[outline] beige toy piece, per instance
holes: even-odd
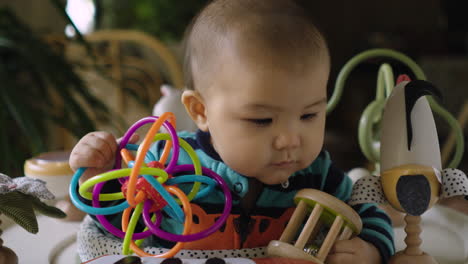
[[[279,240],[274,240],[270,242],[267,248],[267,254],[272,257],[283,257],[307,260],[312,261],[317,264],[323,264],[329,252],[335,241],[340,240],[349,239],[353,236],[359,234],[362,228],[362,223],[358,214],[348,205],[333,196],[318,190],[310,189],[303,189],[296,194],[295,201],[298,204],[289,222]],[[321,245],[314,245],[313,243],[320,230],[325,230],[329,229]],[[299,234],[298,231],[303,224],[303,228]],[[304,224],[304,220],[308,214],[308,219]]]

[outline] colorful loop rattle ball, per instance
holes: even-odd
[[[163,257],[168,258],[174,256],[181,248],[184,242],[198,240],[206,237],[218,230],[224,223],[228,217],[232,206],[232,199],[229,188],[223,179],[214,172],[201,166],[200,162],[193,149],[187,142],[177,136],[175,129],[175,116],[171,113],[167,112],[158,117],[147,117],[140,120],[130,127],[119,144],[114,169],[88,179],[78,187],[79,180],[86,168],[78,169],[72,179],[69,189],[71,199],[75,206],[86,213],[95,215],[98,220],[105,229],[116,236],[124,239],[122,253],[130,255],[130,249],[141,256]],[[222,215],[211,227],[197,233],[191,234],[192,216],[190,201],[206,196],[214,190],[216,184],[224,192],[224,209]],[[143,239],[154,235],[166,240],[177,242],[173,248],[166,252],[158,255],[151,255],[138,248]],[[185,225],[182,234],[175,234],[164,231],[159,227],[165,215]],[[142,126],[149,123],[153,124],[140,145],[128,144],[130,137]],[[164,149],[159,161],[148,150],[153,142],[165,140]],[[117,180],[121,185],[121,192],[109,193],[101,193],[103,186],[110,180]],[[117,228],[108,221],[105,216],[122,212],[122,229]],[[193,164],[178,165],[180,147],[188,154]],[[134,233],[135,227],[142,214],[146,228],[143,232]],[[193,187],[187,195],[176,184],[193,182]],[[101,202],[112,202],[123,201],[116,205],[104,206]],[[165,127],[169,134],[157,133],[161,126]],[[80,200],[80,197],[92,201],[90,206]],[[122,159],[127,164],[128,168],[121,168]],[[136,151],[136,156],[131,155],[130,151]],[[172,158],[167,162],[170,153]],[[200,189],[202,182],[205,186]]]

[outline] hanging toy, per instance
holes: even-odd
[[[432,207],[438,199],[459,195],[468,195],[468,179],[462,171],[451,168],[442,170],[440,152],[437,132],[433,116],[428,101],[423,95],[430,95],[440,97],[440,92],[429,82],[420,80],[410,81],[408,77],[400,77],[395,87],[386,102],[382,119],[380,155],[381,163],[380,176],[367,176],[357,181],[353,188],[353,193],[350,200],[351,205],[362,203],[389,203],[393,208],[406,214],[405,218],[407,237],[405,241],[407,245],[406,249],[394,255],[389,263],[436,263],[433,257],[423,252],[420,248],[422,242],[419,237],[421,230],[419,226],[422,214]]]

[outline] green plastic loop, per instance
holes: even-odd
[[[381,119],[381,118],[385,104],[385,99],[380,99],[372,102],[368,105],[361,116],[359,123],[358,134],[358,140],[361,150],[368,160],[375,163],[378,163],[380,159],[380,142],[379,137],[375,135],[374,130],[375,125],[378,125]]]

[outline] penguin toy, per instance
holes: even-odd
[[[407,236],[405,240],[407,248],[393,256],[390,263],[437,263],[432,257],[421,251],[419,234],[421,230],[419,226],[420,216],[435,204],[438,199],[461,195],[468,195],[468,178],[462,171],[452,168],[442,169],[438,137],[433,115],[425,95],[429,95],[441,98],[439,90],[429,82],[421,80],[410,81],[408,77],[398,78],[397,84],[386,101],[381,123],[380,152],[380,176],[367,176],[360,179],[354,184],[349,204],[371,203],[388,204],[398,211],[405,213],[406,229]]]

